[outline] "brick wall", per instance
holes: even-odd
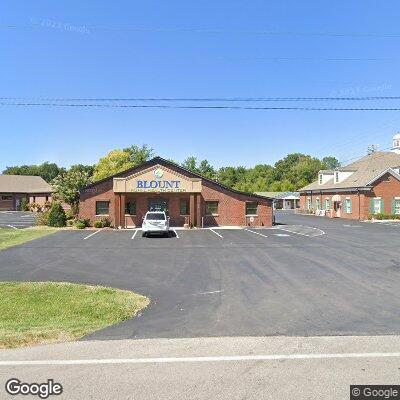
[[[357,219],[366,220],[371,212],[371,198],[379,197],[383,200],[384,206],[384,213],[388,214],[392,214],[392,202],[395,197],[400,197],[400,182],[389,174],[386,174],[377,181],[370,192],[366,191],[360,193],[360,195],[354,192],[339,192],[339,191],[327,193],[326,192],[322,193],[314,192],[307,195],[301,192],[300,199],[300,206],[304,211],[307,207],[307,199],[309,196],[312,200],[312,206],[315,211],[316,207],[316,200],[319,196],[321,200],[322,208],[324,208],[324,202],[326,197],[332,198],[333,195],[338,194],[341,196],[341,204],[340,217],[346,219]],[[352,212],[347,214],[345,200],[350,199],[352,203]],[[332,216],[335,217],[336,213],[332,211]],[[333,203],[331,205],[333,208]]]
[[[267,199],[256,199],[246,195],[237,194],[222,188],[215,183],[203,181],[200,203],[201,213],[204,218],[204,225],[268,226],[272,225],[273,216],[272,205],[272,201]],[[92,223],[101,217],[95,215],[96,201],[109,201],[109,213],[108,218],[115,224],[115,217],[116,201],[119,195],[115,195],[113,191],[113,179],[111,178],[83,190],[81,194],[79,216],[90,219]],[[136,216],[130,216],[124,215],[125,225],[132,226],[140,226],[148,207],[148,198],[158,196],[157,194],[153,193],[132,194],[126,193],[126,202],[130,199],[136,199]],[[159,196],[168,200],[169,204],[169,213],[171,217],[171,225],[176,226],[182,226],[186,222],[188,218],[180,215],[180,199],[185,198],[189,200],[190,193],[162,193]],[[246,201],[258,201],[258,216],[254,217],[254,221],[250,222],[250,217],[245,217]],[[205,216],[205,201],[211,201],[213,200],[219,202],[218,216]],[[125,175],[129,176],[129,170]]]
[[[202,214],[204,217],[204,226],[211,225],[244,226],[272,226],[273,213],[272,206],[272,200],[264,199],[255,199],[245,195],[235,194],[210,182],[203,182],[202,193],[203,202],[202,207]],[[245,213],[246,207],[246,201],[254,201],[258,202],[258,216],[254,218],[253,222],[250,221],[250,217],[246,217]],[[205,216],[205,201],[219,201],[218,212],[218,216]]]

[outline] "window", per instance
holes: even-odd
[[[1,198],[1,200],[5,201],[9,201],[13,200],[13,196],[11,195],[2,195]]]
[[[166,215],[163,213],[155,212],[151,212],[146,214],[146,220],[153,220],[157,221],[164,220],[166,219]]]
[[[321,173],[319,176],[319,184],[321,185],[323,181],[323,176]]]
[[[96,215],[108,215],[109,213],[109,202],[107,201],[96,201]]]
[[[394,206],[393,208],[394,214],[399,215],[400,215],[400,199],[395,199],[394,202]]]
[[[382,204],[382,200],[379,198],[376,198],[372,199],[372,210],[371,210],[373,214],[378,214],[382,213],[382,208],[383,210]]]
[[[309,198],[307,198],[307,210],[310,211],[311,211],[312,205],[311,199]]]
[[[352,200],[350,199],[346,199],[345,202],[345,209],[347,214],[351,214],[352,212]]]
[[[206,215],[210,216],[214,216],[218,215],[218,201],[206,201],[205,203],[206,211]]]
[[[181,199],[180,202],[180,215],[184,216],[189,215],[189,200],[187,199]]]
[[[125,214],[128,215],[136,215],[136,201],[134,200],[129,200],[129,201],[125,203]]]
[[[258,215],[258,203],[256,202],[246,202],[246,215]]]
[[[321,201],[318,197],[316,200],[316,210],[320,210],[321,208]]]
[[[330,201],[329,199],[325,199],[325,210],[328,211],[330,210]]]
[[[335,183],[338,183],[339,181],[339,173],[337,170],[335,173]]]

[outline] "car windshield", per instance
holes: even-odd
[[[165,214],[163,213],[148,213],[146,217],[146,220],[165,220]]]

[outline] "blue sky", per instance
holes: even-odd
[[[92,98],[167,97],[171,98],[256,97],[394,96],[400,93],[398,72],[400,60],[398,52],[400,37],[383,37],[392,34],[400,34],[398,23],[400,4],[395,1],[270,1],[204,0],[200,2],[176,1],[63,1],[30,1],[18,2],[5,0],[0,17],[0,97],[52,98],[57,97]],[[369,144],[380,144],[381,148],[390,147],[392,135],[400,128],[400,112],[347,112],[218,110],[96,109],[0,106],[0,171],[6,166],[50,161],[66,166],[75,163],[94,163],[111,149],[146,143],[153,147],[159,155],[181,161],[188,155],[206,158],[214,165],[254,165],[258,163],[273,163],[290,152],[302,152],[317,156],[334,155],[342,161],[363,154]],[[302,103],[302,105],[338,106],[399,106],[400,101],[356,103]],[[368,34],[368,36],[313,35],[309,33]],[[277,35],[264,34],[266,31],[281,33]],[[289,60],[270,60],[275,58],[289,58]]]

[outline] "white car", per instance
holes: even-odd
[[[143,219],[142,228],[142,235],[145,237],[152,233],[157,233],[167,235],[169,235],[170,225],[170,220],[169,216],[167,216],[165,212],[157,211],[148,211]]]

